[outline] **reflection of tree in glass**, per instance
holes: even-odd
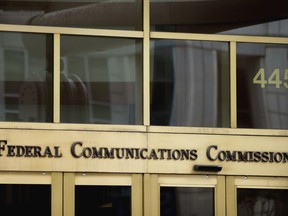
[[[288,215],[288,207],[284,205],[288,200],[288,190],[283,190],[261,189],[238,189],[237,198],[238,207],[237,212],[238,210],[238,216],[279,216]]]

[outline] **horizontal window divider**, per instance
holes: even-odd
[[[63,27],[41,26],[13,25],[7,24],[0,24],[0,31],[18,32],[33,33],[58,34],[74,35],[93,36],[119,37],[132,38],[144,38],[144,31],[115,30],[105,29],[97,29],[75,28]],[[261,43],[288,44],[288,38],[284,37],[257,36],[220,35],[212,34],[205,34],[183,33],[159,32],[150,32],[150,39],[162,39],[185,40],[191,40],[220,41],[227,42],[231,41],[238,42]]]
[[[175,134],[200,134],[221,135],[225,135],[246,136],[260,136],[275,137],[273,136],[282,137],[286,137],[288,136],[288,132],[287,130],[265,129],[255,129],[233,128],[225,128],[193,127],[189,127],[169,126],[170,127],[164,126],[148,126],[147,128],[147,132],[150,133],[165,133],[170,134],[168,133]]]
[[[288,38],[282,37],[259,36],[248,36],[228,35],[208,34],[202,34],[184,33],[180,33],[160,32],[151,32],[150,34],[150,38],[153,39],[161,39],[182,40],[192,40],[213,41],[228,42],[232,41],[235,42],[264,43],[283,44],[287,44],[288,42]]]
[[[56,123],[43,123],[21,122],[0,122],[0,129],[15,130],[39,130],[62,131],[83,131],[95,132],[93,131],[102,132],[120,132],[143,133],[151,133],[174,134],[202,134],[219,135],[252,136],[280,137],[288,137],[288,130],[266,129],[259,129],[229,128],[208,128],[195,127],[161,126],[155,126],[133,125],[116,125],[94,124],[78,124]]]
[[[54,123],[46,123],[40,122],[42,123],[32,122],[0,122],[0,131],[1,129],[24,130],[43,130],[64,131],[92,131],[113,132],[145,132],[147,131],[147,127],[142,125],[121,125],[99,124],[82,124]]]
[[[7,172],[1,172],[0,175],[0,184],[35,184],[40,185],[42,184],[47,185],[51,184],[51,172],[9,172],[5,171]]]
[[[33,33],[57,34],[73,35],[94,36],[116,37],[131,38],[142,38],[145,36],[144,35],[143,31],[135,31],[121,30],[99,29],[94,29],[76,28],[60,27],[38,26],[16,25],[0,24],[0,31],[18,32]]]

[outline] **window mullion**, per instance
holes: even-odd
[[[236,68],[236,42],[232,42],[231,40],[230,45],[230,120],[231,128],[237,128],[237,91]]]
[[[55,123],[59,123],[60,121],[60,34],[54,34],[54,41],[53,46],[54,44],[53,51],[53,97],[53,122]]]
[[[149,0],[144,0],[143,3],[143,29],[144,33],[143,44],[143,124],[146,125],[150,125],[150,19],[150,8]]]

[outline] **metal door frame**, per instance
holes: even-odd
[[[237,216],[237,188],[266,189],[288,189],[288,178],[278,177],[264,177],[244,176],[227,176],[226,178],[227,204],[227,215],[233,215]]]
[[[172,175],[144,174],[144,188],[145,186],[144,195],[144,216],[160,216],[160,186],[175,186],[196,187],[205,187],[214,188],[214,204],[215,216],[221,216],[226,214],[225,195],[225,176],[207,175]]]
[[[142,205],[143,201],[143,195],[142,174],[116,174],[106,173],[108,174],[102,173],[64,173],[64,179],[63,183],[64,191],[64,211],[63,216],[75,216],[75,185],[89,185],[116,186],[131,186],[131,205],[132,209],[131,210],[132,216],[141,216],[143,211]]]
[[[38,172],[0,172],[0,184],[20,184],[51,185],[51,216],[62,216],[62,202],[63,198],[62,187],[63,186],[62,181],[62,173],[39,172]]]

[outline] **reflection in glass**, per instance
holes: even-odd
[[[33,122],[52,122],[52,62],[52,39],[51,35],[38,34],[20,33],[0,32],[0,63],[1,61],[0,70],[0,121]]]
[[[217,34],[229,34],[252,35],[286,36],[288,36],[288,13],[287,9],[288,3],[287,1],[277,0],[272,1],[252,0],[247,1],[241,0],[226,1],[224,0],[185,0],[181,1],[177,0],[151,0],[150,12],[151,14],[151,31],[179,32],[200,33]]]
[[[61,39],[61,103],[61,122],[72,123],[86,123],[109,124],[142,124],[142,78],[142,46],[140,40],[136,39],[113,38],[95,37],[62,36]]]
[[[163,216],[210,216],[214,215],[214,188],[203,188],[181,187],[160,187],[160,215]]]
[[[288,49],[287,45],[239,43],[238,43],[237,48],[237,115],[238,127],[243,128],[255,128],[278,129],[288,129]]]
[[[213,127],[229,127],[229,59],[228,44],[219,42],[197,41],[159,40],[153,40],[151,48],[151,125],[176,126]]]
[[[41,215],[42,216],[51,216],[51,185],[27,185],[5,184],[0,184],[0,203],[1,215],[17,216],[22,215],[37,216]]]
[[[45,1],[13,0],[0,0],[0,24],[17,24],[26,25],[49,26],[71,27],[88,28],[105,28],[114,29],[137,30],[142,30],[142,0],[84,0],[49,0]]]
[[[288,35],[288,19],[282,19],[282,20],[267,22],[259,24],[255,24],[237,28],[221,32],[219,32],[220,34],[235,35],[242,35],[261,36],[281,37],[287,37]]]
[[[288,215],[288,205],[287,207],[288,199],[288,190],[272,189],[237,189],[237,215],[240,216],[281,216]]]
[[[131,216],[131,186],[75,186],[75,216],[97,215],[98,216]]]

